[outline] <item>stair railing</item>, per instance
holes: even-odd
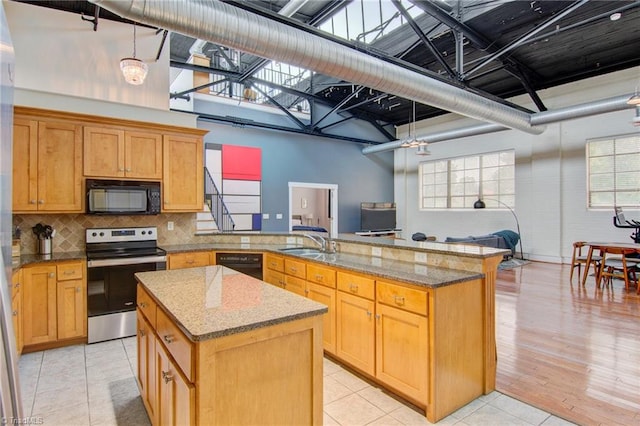
[[[209,206],[211,214],[220,232],[229,232],[233,231],[235,227],[235,223],[232,218],[225,203],[224,203],[222,195],[218,189],[208,169],[205,166],[204,170],[205,174],[205,201]]]

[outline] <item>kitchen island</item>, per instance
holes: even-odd
[[[326,306],[275,287],[222,266],[208,266],[196,268],[138,273],[137,313],[138,317],[138,382],[145,407],[153,424],[205,424],[209,425],[248,424],[322,424],[322,356],[322,314],[327,312]]]

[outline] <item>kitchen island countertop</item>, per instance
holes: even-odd
[[[149,293],[166,311],[190,340],[196,342],[220,337],[326,313],[326,306],[222,266],[208,266],[195,268],[137,273],[136,277]]]

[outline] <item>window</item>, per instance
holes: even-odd
[[[640,207],[640,136],[636,135],[621,136],[595,140],[587,140],[586,148],[588,183],[588,208],[611,208],[615,206],[626,207]]]
[[[500,208],[500,201],[513,209],[515,197],[515,152],[512,150],[448,159],[429,161],[420,164],[419,168],[420,188],[420,209],[472,208],[475,201],[481,196],[485,201],[488,208]]]

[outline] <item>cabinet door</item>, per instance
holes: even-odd
[[[336,355],[353,366],[373,376],[375,372],[375,324],[373,316],[374,308],[374,302],[363,298],[338,291],[336,295]]]
[[[429,343],[428,322],[427,317],[377,303],[376,308],[376,377],[383,382],[402,393],[418,401],[426,404],[428,400],[428,374],[429,358],[428,347]]]
[[[28,120],[15,118],[13,125],[13,211],[37,211],[37,152],[38,122],[34,120]]]
[[[285,284],[284,279],[284,273],[267,268],[264,271],[263,281],[281,288],[284,288]]]
[[[15,334],[16,348],[18,354],[22,353],[23,343],[22,320],[22,292],[21,287],[22,275],[21,270],[13,273],[12,278],[12,313],[14,333]]]
[[[83,153],[84,175],[95,177],[122,177],[125,175],[124,160],[125,153],[124,148],[124,131],[116,129],[91,127],[86,126],[84,130]]]
[[[127,131],[125,134],[125,160],[124,164],[125,176],[128,178],[145,179],[162,179],[162,136],[159,134]]]
[[[307,284],[305,280],[289,275],[284,275],[284,281],[285,283],[284,288],[289,291],[301,296],[307,296]]]
[[[184,378],[179,370],[168,356],[161,344],[157,342],[156,347],[156,360],[158,387],[158,391],[157,396],[159,405],[158,412],[158,424],[171,426],[174,425],[191,425],[195,424],[195,389],[193,385]]]
[[[48,266],[34,266],[23,269],[23,337],[25,345],[36,344],[57,340],[56,307],[56,265]]]
[[[152,328],[139,309],[137,311],[137,346],[138,350],[137,355],[137,378],[141,396],[152,424],[158,424],[156,416],[157,414],[157,398],[156,394],[158,385],[156,375],[156,369],[155,362],[156,358],[155,351],[156,340]]]
[[[83,280],[74,280],[58,281],[57,286],[57,337],[60,339],[87,336],[87,317],[86,286]]]
[[[172,136],[165,135],[163,139],[163,211],[202,211],[204,206],[204,178],[203,145],[201,138]]]
[[[70,212],[82,212],[82,131],[81,126],[71,124],[55,122],[39,122],[38,141],[38,210],[43,211]]]
[[[324,350],[334,355],[336,351],[336,291],[323,285],[308,283],[308,298],[328,306],[328,312],[323,317],[323,344]]]

